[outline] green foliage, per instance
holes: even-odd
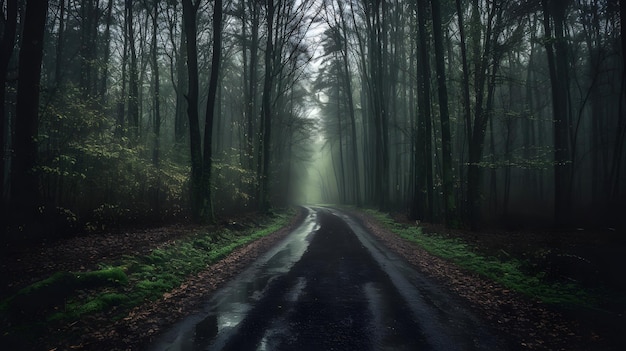
[[[84,315],[114,310],[117,315],[144,302],[157,299],[181,284],[187,276],[203,271],[209,265],[228,255],[237,248],[276,231],[287,224],[295,213],[293,209],[266,219],[262,227],[238,231],[232,231],[224,228],[217,231],[205,231],[179,242],[153,250],[148,254],[137,256],[124,256],[112,266],[104,266],[99,270],[84,272],[58,272],[21,290],[15,295],[0,303],[0,314],[6,314],[16,322],[16,328],[25,323],[40,323],[32,317],[36,316],[50,323],[60,323],[75,320]]]
[[[510,259],[504,260],[493,257],[487,257],[477,253],[474,249],[458,238],[448,238],[435,234],[423,234],[421,227],[406,226],[396,222],[387,215],[374,210],[364,210],[371,216],[375,218],[388,229],[405,239],[417,244],[433,255],[448,260],[469,271],[477,273],[498,283],[509,289],[517,291],[547,303],[572,305],[592,307],[598,303],[598,299],[592,293],[585,290],[578,284],[549,281],[546,277],[545,273],[531,274],[527,272],[526,263],[517,259]]]
[[[233,208],[239,206],[251,206],[251,201],[255,195],[250,192],[255,188],[256,180],[256,172],[243,166],[241,163],[239,153],[232,150],[230,156],[226,151],[221,155],[221,159],[217,159],[213,162],[214,172],[214,182],[215,206],[219,209],[224,209]]]
[[[93,286],[116,284],[124,284],[128,282],[127,277],[123,270],[117,267],[107,267],[94,271],[75,273],[63,272],[58,272],[48,278],[33,284],[21,290],[17,294],[18,296],[39,295],[47,295],[54,292],[80,288],[85,288]]]
[[[38,171],[42,179],[44,198],[52,199],[55,205],[81,215],[80,221],[90,230],[99,230],[144,218],[161,218],[165,215],[176,216],[182,211],[186,202],[189,167],[179,165],[165,154],[157,168],[153,163],[152,154],[142,143],[126,137],[127,133],[96,100],[89,100],[76,88],[69,86],[48,97],[48,103],[42,112],[39,136],[40,149]],[[159,213],[155,213],[154,197],[158,195]]]
[[[538,170],[546,170],[551,169],[554,165],[553,156],[554,152],[554,148],[550,146],[522,146],[522,147],[511,150],[509,155],[501,155],[487,154],[483,157],[483,161],[476,163],[479,167],[491,169],[497,169],[509,167],[521,169]]]
[[[128,295],[112,292],[103,292],[95,296],[86,298],[84,300],[78,299],[72,299],[66,302],[63,312],[55,312],[46,319],[50,322],[54,322],[66,320],[73,320],[78,318],[83,315],[100,312],[111,308],[115,306],[121,306],[127,304],[129,300]]]
[[[24,288],[15,295],[4,301],[0,305],[0,310],[8,312],[14,319],[19,320],[23,318],[28,318],[42,314],[47,314],[51,311],[54,311],[54,307],[64,303],[79,291],[90,289],[101,289],[107,287],[123,286],[128,283],[128,278],[123,270],[118,267],[105,267],[98,270],[86,272],[58,272],[47,278]],[[78,305],[75,309],[68,305],[65,310],[70,315],[77,315],[76,309],[82,309],[86,308]],[[55,318],[56,313],[52,315]]]

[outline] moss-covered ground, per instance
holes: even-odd
[[[537,263],[528,258],[522,258],[509,255],[491,256],[459,237],[441,235],[434,233],[425,233],[419,225],[410,225],[396,221],[388,214],[367,208],[366,213],[374,218],[388,230],[409,241],[418,245],[431,254],[449,261],[466,270],[480,275],[500,284],[506,288],[523,294],[546,303],[571,308],[597,309],[606,308],[607,302],[611,305],[624,305],[624,297],[620,298],[618,293],[600,284],[592,287],[584,285],[574,279],[563,279],[550,274],[548,265]]]
[[[26,338],[36,338],[38,333],[43,333],[58,325],[72,323],[82,318],[104,312],[111,318],[122,318],[134,307],[157,299],[178,286],[189,276],[203,271],[210,265],[225,257],[236,249],[262,237],[266,236],[287,225],[296,212],[292,210],[286,210],[279,213],[264,217],[259,224],[212,227],[195,234],[159,247],[146,254],[126,255],[112,262],[102,261],[96,270],[71,272],[65,271],[58,271],[46,278],[23,288],[16,293],[0,302],[0,315],[2,323],[2,337],[11,340]]]

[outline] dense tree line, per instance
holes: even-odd
[[[2,227],[9,235],[62,234],[85,228],[93,230],[130,223],[188,217],[200,222],[215,222],[215,213],[263,210],[287,204],[294,196],[301,165],[308,157],[314,123],[307,117],[305,86],[311,54],[306,34],[315,19],[318,6],[314,1],[207,1],[199,0],[169,1],[147,0],[139,1],[101,0],[15,1],[0,1],[1,66],[2,88],[0,129],[2,153]]]
[[[216,212],[267,211],[296,199],[313,199],[405,211],[414,219],[477,228],[487,223],[530,218],[565,226],[586,220],[615,226],[626,207],[624,176],[626,127],[625,104],[624,6],[615,0],[458,0],[434,1],[368,0],[235,0],[131,1],[109,0],[0,1],[0,176],[3,230],[11,234],[64,233],[86,227],[92,229],[166,218],[187,217],[199,222],[214,222]],[[301,187],[306,178],[318,179],[315,197]]]
[[[579,223],[616,226],[625,208],[624,171],[625,95],[623,30],[624,6],[615,1],[569,0],[481,1],[324,0],[324,17],[328,28],[323,35],[323,61],[316,86],[324,92],[319,104],[325,121],[327,145],[323,150],[332,160],[326,165],[319,165],[321,177],[335,179],[336,186],[323,183],[325,200],[358,204],[362,201],[385,210],[400,209],[419,220],[443,222],[475,228],[500,221],[568,225]]]

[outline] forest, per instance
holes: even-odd
[[[62,236],[113,229],[128,225],[182,222],[213,223],[232,213],[264,212],[299,203],[335,203],[406,213],[412,220],[439,223],[456,228],[574,228],[584,226],[623,229],[626,210],[626,113],[625,6],[616,0],[453,0],[437,1],[365,0],[226,0],[141,1],[87,0],[1,0],[0,5],[0,185],[3,241]]]

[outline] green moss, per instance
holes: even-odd
[[[105,292],[88,299],[86,301],[76,300],[69,301],[65,305],[63,311],[57,312],[51,315],[48,319],[48,321],[59,321],[72,319],[76,319],[85,314],[96,313],[110,308],[114,306],[118,306],[126,304],[130,299],[127,295],[113,292]]]
[[[78,319],[85,315],[110,311],[116,306],[113,317],[118,318],[127,310],[142,303],[160,298],[165,293],[180,285],[186,277],[204,270],[209,265],[226,256],[237,248],[273,232],[286,225],[295,213],[294,209],[265,219],[264,227],[239,231],[230,231],[225,229],[217,232],[208,232],[200,233],[186,240],[178,241],[174,244],[156,249],[148,254],[135,256],[126,255],[117,261],[114,266],[104,266],[98,270],[86,272],[59,272],[41,281],[24,288],[12,297],[1,302],[0,306],[14,322],[11,332],[22,334],[21,330],[28,330],[35,323],[62,323]]]
[[[128,278],[126,274],[122,268],[118,267],[108,267],[95,271],[91,271],[83,273],[74,273],[76,279],[80,282],[82,286],[95,285],[99,285],[114,284],[112,285],[123,284],[121,285],[128,283]]]
[[[16,294],[2,303],[2,310],[7,313],[8,318],[18,325],[24,321],[33,321],[44,320],[53,321],[74,318],[83,314],[103,309],[113,301],[111,296],[91,298],[87,301],[76,301],[75,296],[83,294],[87,291],[95,291],[102,289],[122,286],[128,282],[128,278],[122,269],[118,267],[105,267],[96,271],[82,272],[58,272],[47,278],[33,284],[21,290]]]
[[[109,306],[118,305],[120,305],[126,303],[129,299],[127,295],[116,293],[104,293],[99,296],[99,298]]]
[[[576,283],[564,283],[546,280],[544,273],[532,274],[525,273],[524,262],[516,259],[503,260],[493,257],[487,257],[478,253],[463,241],[457,238],[448,238],[435,234],[423,234],[421,227],[410,227],[397,223],[387,215],[373,210],[364,210],[367,214],[373,217],[385,227],[401,237],[410,241],[420,246],[430,253],[441,258],[448,260],[463,268],[481,275],[501,284],[508,289],[514,290],[547,303],[574,305],[588,307],[594,307],[599,300]]]

